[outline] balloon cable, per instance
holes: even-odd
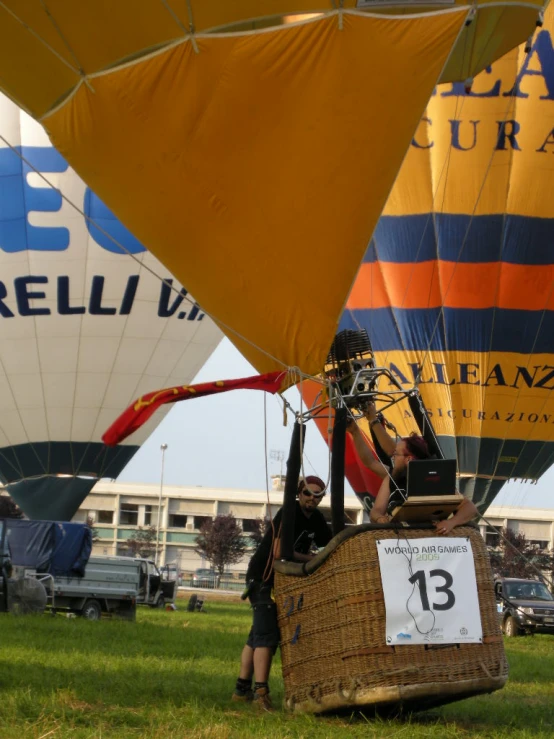
[[[553,582],[551,578],[546,576],[543,572],[512,543],[502,532],[502,530],[493,525],[484,515],[479,514],[479,518],[487,524],[504,542],[508,547],[522,559],[523,559],[528,566],[536,572],[542,581],[547,583],[551,590],[553,587]]]
[[[122,251],[139,264],[144,269],[178,295],[186,302],[193,306],[198,306],[198,303],[182,293],[169,279],[163,278],[151,267],[147,265],[138,257],[116,239],[61,191],[41,172],[14,146],[0,133],[0,140],[24,163],[35,173],[66,202],[90,224]],[[283,361],[274,356],[269,352],[256,344],[220,319],[212,317],[210,313],[202,308],[203,312],[218,325],[268,358],[282,367],[288,370],[289,368]]]

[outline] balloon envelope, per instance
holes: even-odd
[[[465,3],[455,0],[448,8],[407,4],[390,9],[364,0],[347,0],[339,11],[332,2],[267,0],[197,0],[139,3],[129,0],[107,3],[66,0],[25,4],[7,0],[0,9],[0,86],[44,124],[57,148],[126,226],[180,279],[260,373],[295,365],[312,374],[321,369],[356,271],[422,111],[437,79],[464,79],[532,33],[540,3]],[[281,25],[284,14],[322,12],[297,24]]]
[[[180,287],[164,267],[121,225],[52,147],[43,129],[5,97],[0,95],[0,132],[16,149],[0,144],[0,477],[16,501],[31,518],[69,519],[99,477],[116,477],[165,413],[161,411],[134,436],[131,444],[109,449],[100,442],[103,431],[136,396],[168,384],[189,383],[220,340],[221,332],[190,298],[163,285],[156,273]],[[33,168],[38,170],[84,212],[84,216],[71,207]],[[138,261],[134,261],[123,249],[133,252]]]
[[[484,510],[508,478],[537,479],[554,461],[554,202],[551,195],[554,178],[554,14],[550,9],[528,55],[521,46],[478,76],[469,95],[460,84],[439,86],[430,102],[366,254],[342,319],[341,328],[367,328],[379,366],[387,366],[406,389],[417,383],[447,457],[457,456],[462,488]],[[413,429],[413,421],[405,403],[386,413],[402,435]]]

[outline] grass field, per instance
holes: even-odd
[[[278,709],[272,714],[261,715],[250,706],[236,705],[229,700],[237,674],[238,660],[250,622],[248,606],[235,602],[212,602],[216,596],[207,596],[207,613],[187,613],[182,600],[176,613],[140,608],[136,623],[112,621],[92,622],[56,616],[17,617],[0,613],[0,739],[62,737],[174,737],[226,739],[232,737],[401,737],[405,739],[428,737],[512,737],[520,739],[554,738],[554,636],[523,637],[506,642],[511,673],[507,688],[492,695],[474,698],[400,720],[382,721],[358,715],[340,718],[289,715]],[[283,694],[278,657],[272,675],[273,702],[279,706]]]

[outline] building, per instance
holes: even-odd
[[[269,492],[245,491],[204,487],[182,487],[164,485],[162,491],[159,484],[142,484],[99,482],[83,502],[73,520],[83,522],[90,518],[94,521],[94,528],[100,539],[94,543],[93,554],[127,554],[127,540],[135,535],[138,527],[153,527],[159,530],[159,542],[158,561],[160,565],[174,563],[180,571],[191,572],[206,564],[195,551],[195,541],[203,522],[218,515],[232,513],[247,536],[254,530],[255,519],[273,517],[281,506],[283,493],[278,475],[274,480],[274,488]],[[363,509],[357,498],[348,498],[345,513],[348,521],[355,524],[361,523],[363,519]],[[331,520],[330,499],[327,495],[319,506],[327,520]],[[246,571],[248,560],[247,555],[243,561],[230,569],[238,573]]]
[[[507,528],[517,533],[523,533],[529,543],[544,551],[554,551],[554,509],[527,508],[504,506],[492,506],[486,512],[485,517],[489,523],[481,520],[480,525],[481,533],[488,546],[495,547],[500,545],[500,538],[495,529]]]
[[[144,484],[99,482],[82,504],[73,520],[84,522],[90,517],[99,538],[93,545],[94,554],[127,554],[127,541],[135,535],[138,527],[152,527],[159,530],[158,563],[163,564],[174,563],[180,571],[190,572],[207,564],[195,551],[195,541],[204,519],[233,512],[247,537],[253,529],[255,519],[273,517],[282,503],[282,479],[276,475],[273,480],[273,489],[268,492],[164,485],[162,491],[159,484]],[[499,546],[499,534],[494,530],[504,527],[525,534],[528,541],[544,551],[554,551],[554,509],[541,509],[492,505],[484,515],[490,525],[483,520],[479,523],[481,533],[488,546]],[[347,521],[358,525],[364,521],[364,510],[356,497],[348,496],[345,500]],[[331,520],[330,497],[326,496],[319,506],[327,520]],[[249,558],[247,554],[243,561],[230,569],[236,573],[245,573]]]

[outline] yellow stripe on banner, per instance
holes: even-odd
[[[554,441],[554,368],[551,355],[526,355],[506,353],[432,352],[426,358],[421,374],[419,389],[438,435],[486,437],[536,441]],[[405,389],[411,388],[419,374],[418,353],[407,351],[376,352],[377,366],[386,366]],[[415,429],[407,401],[403,401],[386,411],[386,416],[397,428],[402,436]],[[380,384],[380,390],[392,389],[386,384]]]

